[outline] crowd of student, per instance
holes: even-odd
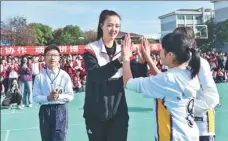
[[[45,66],[44,56],[43,55],[37,56],[26,56],[28,55],[20,57],[18,56],[1,56],[0,61],[0,78],[1,92],[1,96],[9,96],[7,101],[7,99],[2,102],[3,103],[1,104],[6,106],[13,102],[18,103],[18,108],[21,109],[26,106],[28,107],[32,107],[33,105],[33,98],[32,91],[33,83],[35,79],[35,76],[39,74],[42,68],[46,67]],[[59,67],[64,70],[70,75],[73,85],[73,89],[77,92],[81,92],[85,90],[86,78],[85,67],[81,55],[62,55],[59,63]],[[16,93],[14,92],[15,89],[21,94],[17,95],[12,101],[12,95],[9,93]]]
[[[43,141],[58,140],[66,140],[68,121],[68,116],[67,103],[74,99],[73,87],[76,92],[85,91],[85,96],[83,110],[83,116],[85,120],[87,134],[90,141],[126,141],[128,133],[129,119],[125,89],[132,90],[149,98],[152,98],[151,103],[155,110],[152,114],[152,121],[156,132],[151,132],[157,141],[173,140],[200,141],[211,141],[215,139],[214,114],[214,110],[219,103],[219,95],[214,80],[217,82],[223,82],[227,81],[227,54],[210,52],[203,53],[199,56],[194,38],[194,31],[189,27],[180,27],[168,34],[161,40],[162,48],[160,52],[160,56],[156,54],[151,55],[149,43],[146,38],[142,38],[141,43],[141,51],[137,47],[136,54],[132,58],[132,44],[130,35],[126,34],[121,46],[115,40],[120,30],[120,17],[115,11],[103,10],[100,15],[97,34],[97,41],[88,44],[83,55],[83,60],[81,55],[61,55],[59,48],[55,45],[49,45],[44,52],[44,56],[34,56],[12,57],[14,56],[1,57],[0,64],[1,72],[1,93],[6,94],[2,106],[15,102],[20,110],[25,106],[32,107],[33,101],[40,104],[39,116],[41,137]]]
[[[45,65],[44,56],[40,55],[41,56],[21,56],[23,57],[15,56],[5,56],[0,58],[0,73],[1,95],[7,94],[12,90],[13,84],[17,84],[19,91],[21,94],[22,103],[17,103],[22,106],[18,108],[22,109],[25,106],[32,107],[32,85],[36,75],[38,74]],[[84,92],[86,83],[86,76],[85,67],[82,55],[62,55],[59,63],[59,67],[64,70],[70,75],[73,85],[75,92]],[[210,65],[212,74],[214,79],[216,83],[224,82],[228,82],[228,54],[223,52],[201,52],[200,55],[207,60]],[[166,66],[162,65],[159,54],[152,53],[151,56],[157,67],[163,72],[168,69]],[[136,61],[138,57],[135,53],[135,55]],[[14,83],[13,80],[17,80]],[[5,104],[7,106],[7,100]],[[17,99],[16,101],[21,101]]]
[[[220,52],[213,52],[207,51],[209,52],[201,52],[200,55],[203,58],[207,60],[210,66],[213,77],[215,82],[218,83],[224,82],[228,82],[228,53]],[[154,52],[151,56],[153,60],[156,64],[159,69],[163,72],[167,70],[168,68],[161,63],[160,56],[158,54],[154,54]]]
[[[200,55],[208,61],[210,65],[213,77],[215,81],[216,82],[218,83],[223,82],[227,82],[228,80],[228,53],[220,52],[204,52],[200,54]]]

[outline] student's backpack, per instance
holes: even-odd
[[[12,95],[6,97],[5,98],[2,102],[2,106],[9,106],[11,103],[12,99]]]

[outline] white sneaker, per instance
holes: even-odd
[[[18,105],[18,109],[21,110],[23,109],[22,105]]]
[[[12,109],[13,107],[11,103],[8,108],[8,109]]]
[[[31,108],[31,107],[34,105],[30,104],[27,106]]]
[[[26,106],[23,104],[20,106],[23,108]]]

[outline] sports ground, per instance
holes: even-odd
[[[35,105],[31,108],[24,108],[23,110],[11,109],[6,109],[2,107],[1,112],[1,141],[41,141],[39,129],[39,121],[38,119],[39,105]],[[153,128],[152,121],[152,108],[151,99],[142,97],[141,95],[128,91],[126,93],[129,113],[130,117],[129,126],[128,141],[153,141],[154,138],[152,133]],[[84,93],[77,93],[73,102],[69,103],[68,107],[69,111],[69,125],[67,137],[67,141],[88,141],[85,126],[83,115]],[[228,141],[228,87],[228,83],[217,84],[220,96],[220,103],[223,105],[218,109],[216,109],[216,141]]]

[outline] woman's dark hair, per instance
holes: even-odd
[[[116,11],[108,10],[103,10],[100,15],[99,17],[99,21],[97,31],[97,40],[99,40],[103,35],[102,29],[101,28],[102,23],[103,24],[107,17],[112,16],[117,16],[121,19],[120,15],[115,12]]]
[[[175,33],[168,33],[162,40],[162,46],[166,53],[171,52],[175,54],[176,58],[176,62],[179,64],[181,64],[189,61],[189,65],[191,68],[192,74],[192,78],[196,76],[198,74],[200,67],[200,57],[198,53],[194,47],[193,49],[191,42],[188,38],[187,35],[183,34]],[[190,62],[189,60],[190,58]]]

